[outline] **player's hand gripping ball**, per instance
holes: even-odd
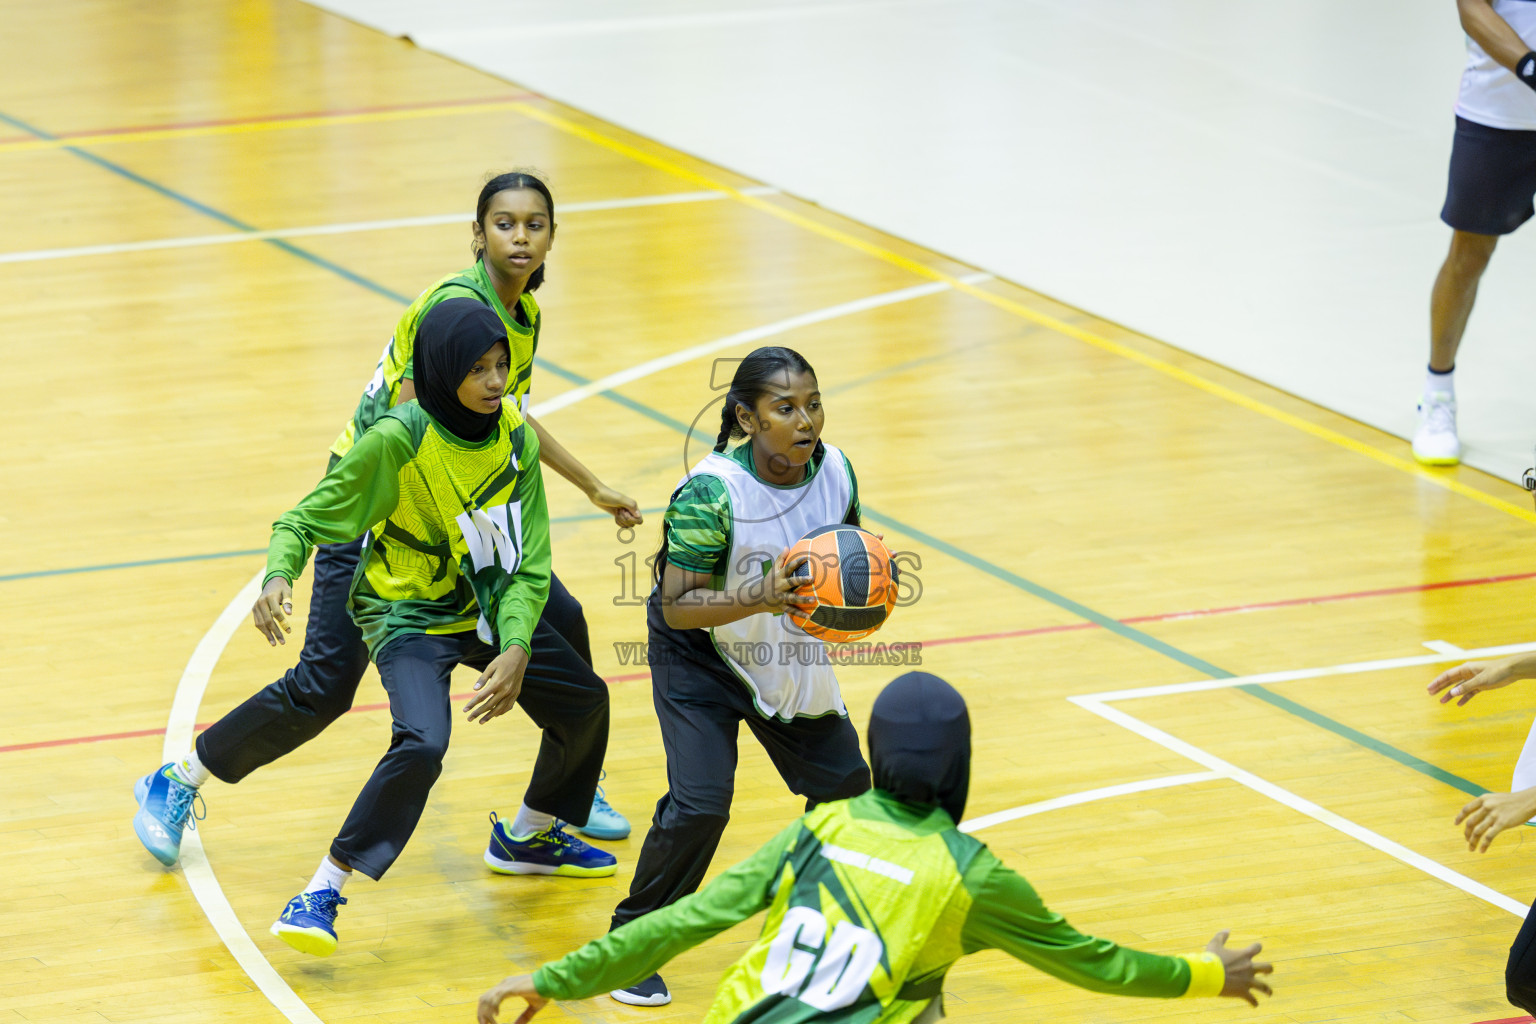
[[[799,592],[814,597],[814,604],[807,608],[788,606],[785,613],[803,632],[831,643],[854,641],[872,634],[884,624],[895,606],[899,573],[890,551],[875,535],[851,525],[839,524],[813,530],[789,549],[789,563],[804,553],[810,556],[788,577],[800,583]]]

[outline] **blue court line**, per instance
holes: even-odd
[[[1486,788],[1340,723],[1290,699],[1275,693],[1258,684],[1241,684],[1237,688],[1272,705],[1352,741],[1359,745],[1472,796],[1478,796],[1491,792]]]
[[[266,548],[178,556],[154,559],[35,571],[4,575],[0,575],[0,582],[117,570],[240,557],[266,554]]]
[[[1214,678],[1232,678],[1236,675],[995,565],[920,530],[883,515],[865,505],[864,512],[977,569],[1138,644]],[[1477,796],[1488,791],[1478,785],[1437,767],[1252,683],[1239,688],[1318,726],[1440,781]],[[259,229],[139,175],[119,165],[72,145],[62,149],[238,230],[249,232]],[[268,243],[380,295],[407,306],[412,299],[281,239],[265,239]],[[602,396],[641,415],[683,433],[701,436],[686,424],[609,389]],[[589,379],[537,357],[535,362],[541,369],[579,384],[592,383]],[[0,120],[42,139],[57,141],[55,136],[0,112]],[[65,570],[41,573],[47,575],[90,570]],[[229,556],[189,556],[182,560]],[[128,564],[106,568],[132,567]],[[0,577],[3,581],[20,577]]]
[[[261,229],[138,174],[127,168],[75,146],[63,146],[63,150],[157,193],[214,220],[245,233],[255,232]],[[268,244],[326,270],[342,278],[385,297],[408,305],[411,299],[320,256],[282,239],[262,239]],[[57,141],[57,137],[0,111],[0,121],[45,140]]]
[[[267,548],[259,548],[161,558],[155,559],[25,572],[0,576],[0,583],[28,579],[98,572],[262,555],[267,554]],[[607,513],[594,512],[549,518],[550,525],[574,522],[612,519]],[[660,514],[664,509],[641,510],[643,515]]]

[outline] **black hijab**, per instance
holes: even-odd
[[[477,300],[468,298],[452,298],[437,304],[421,319],[416,335],[413,370],[413,380],[419,405],[452,434],[465,441],[482,442],[495,431],[501,413],[479,413],[468,408],[459,400],[457,392],[471,368],[497,341],[509,346],[505,326],[495,312]]]
[[[956,824],[962,821],[968,790],[971,748],[969,716],[963,697],[948,683],[935,675],[912,671],[897,678],[882,691],[874,704],[867,733],[874,786],[911,805],[942,807]]]

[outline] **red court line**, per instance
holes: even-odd
[[[1053,633],[1102,628],[1092,621],[1074,623],[974,635],[942,638],[921,641],[921,646],[925,648],[953,644],[959,644]]]
[[[1241,613],[1369,598],[1518,581],[1536,578],[1536,572],[1386,588],[1198,610],[1129,617],[1118,621],[1127,624],[1173,621],[1192,618]],[[1021,637],[1051,633],[1102,628],[1091,621],[982,634],[923,640],[922,647],[928,647]]]
[[[1475,1024],[1528,1024],[1534,1020],[1531,1016],[1522,1016],[1520,1017],[1506,1018],[1477,1022]]]
[[[87,736],[73,737],[0,746],[0,753],[135,738],[164,735],[164,728],[157,728]],[[634,681],[649,677],[649,671],[608,677],[603,680],[609,684]],[[387,710],[389,706],[387,702],[354,706],[347,713]],[[467,700],[473,692],[450,695],[450,701]],[[204,731],[214,723],[196,723],[193,731]]]
[[[1199,610],[1176,612],[1126,618],[1120,621],[1126,624],[1166,621],[1343,601],[1535,579],[1536,572],[1531,572],[1434,583],[1413,585]],[[1094,622],[1079,622],[1007,631],[923,640],[919,644],[924,648],[1101,628]],[[0,753],[159,735],[163,735],[163,728],[66,738],[0,746]],[[609,685],[649,678],[649,671],[604,677]],[[387,703],[354,706],[350,712],[387,710]],[[1507,1021],[1487,1021],[1478,1024],[1516,1024],[1533,1018],[1513,1018]],[[454,701],[470,698],[471,693],[452,695]],[[194,729],[206,729],[210,723],[199,723]]]
[[[524,101],[544,98],[534,93],[519,93],[473,99],[434,101],[405,104],[328,109],[324,110],[252,117],[187,121],[74,131],[54,134],[53,138],[63,140],[79,138],[106,138],[116,135],[150,131],[159,131],[272,123],[316,118],[337,117],[361,114],[433,109],[448,109],[477,106],[491,103]],[[0,136],[0,144],[27,141],[34,141],[35,137],[30,135]]]
[[[1288,607],[1327,603],[1372,597],[1387,596],[1500,583],[1536,578],[1536,572],[1497,576],[1386,588],[1337,594],[1200,610],[1128,618],[1121,620],[1124,624],[1165,621],[1214,615],[1239,613]]]

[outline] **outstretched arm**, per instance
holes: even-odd
[[[1462,808],[1453,824],[1464,825],[1464,835],[1470,852],[1486,852],[1494,839],[1501,832],[1530,820],[1536,816],[1536,787],[1508,793],[1487,793],[1477,797]]]
[[[1439,674],[1426,688],[1431,695],[1440,694],[1441,704],[1457,699],[1457,706],[1465,706],[1477,693],[1503,687],[1518,680],[1536,678],[1536,653],[1514,655],[1492,662],[1473,661]]]
[[[369,429],[297,506],[282,515],[273,525],[263,591],[253,608],[254,625],[273,645],[286,643],[285,635],[292,631],[285,618],[292,613],[292,583],[304,569],[314,544],[340,543],[356,539],[395,510],[398,500],[398,469],[411,459],[414,449],[407,429],[397,421],[387,419]]]
[[[1270,994],[1270,988],[1258,975],[1272,972],[1271,965],[1252,960],[1261,948],[1257,943],[1241,949],[1226,949],[1227,931],[1218,932],[1203,952],[1171,957],[1137,950],[1076,931],[1062,916],[1047,908],[1025,879],[985,853],[966,872],[966,887],[974,899],[961,936],[966,954],[988,948],[997,949],[1075,986],[1106,994],[1162,998],[1226,995],[1258,1005],[1254,993]]]
[[[622,528],[639,526],[644,520],[634,499],[605,485],[586,467],[560,444],[532,415],[523,416],[539,437],[541,462],[569,481],[584,493],[592,503],[613,516],[617,525]]]
[[[524,998],[530,1005],[517,1020],[526,1023],[549,999],[580,999],[632,984],[659,969],[679,953],[701,943],[767,907],[769,886],[781,867],[784,855],[803,828],[797,820],[746,860],[730,868],[698,892],[628,923],[528,975],[509,977],[482,995],[478,1011],[478,1024],[495,1024],[502,1001],[513,996]]]

